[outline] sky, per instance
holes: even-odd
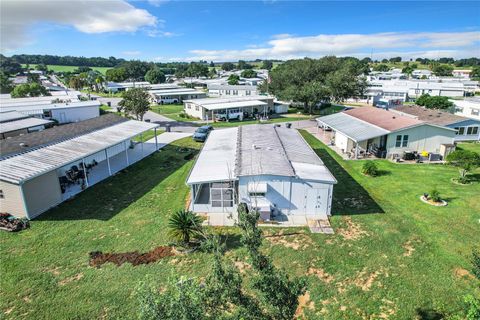
[[[0,0],[0,51],[7,56],[15,54],[48,54],[57,55],[117,57],[161,62],[206,60],[214,62],[262,59],[288,59],[329,55],[367,57],[378,59],[400,56],[405,59],[421,57],[431,58],[448,57],[460,58],[480,57],[480,1],[463,2],[459,1],[381,1],[307,1],[183,1],[151,0],[147,1],[101,0]]]

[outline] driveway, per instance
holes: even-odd
[[[144,116],[144,120],[150,120],[150,122],[159,124],[162,130],[166,130],[166,126],[169,126],[172,132],[176,132],[193,133],[200,125],[194,123],[188,122],[181,122],[177,121],[156,113],[152,111],[148,111]]]

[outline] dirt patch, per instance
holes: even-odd
[[[459,278],[463,278],[465,277],[471,279],[475,279],[474,275],[471,274],[468,270],[461,268],[455,268],[454,271],[455,276]]]
[[[145,253],[139,253],[138,251],[122,253],[103,253],[99,251],[93,252],[90,253],[90,258],[89,265],[93,267],[98,267],[108,262],[114,263],[115,265],[119,266],[127,262],[135,266],[143,264],[148,264],[156,261],[165,257],[172,256],[175,254],[173,251],[172,247],[166,246],[159,246],[152,250]]]
[[[390,317],[393,317],[396,313],[396,308],[394,302],[391,301],[386,299],[382,299],[382,302],[385,304],[380,307],[380,313],[378,316],[379,319],[390,319]]]
[[[315,309],[315,305],[313,301],[312,300],[311,302],[309,290],[303,295],[299,296],[298,301],[298,306],[294,316],[294,319],[303,319],[304,317],[304,310],[306,309],[313,310]]]
[[[296,250],[304,250],[314,244],[310,236],[304,233],[297,232],[284,234],[285,233],[281,232],[277,234],[267,235],[265,237],[271,244],[276,245],[282,245],[289,248]]]
[[[405,251],[403,254],[404,257],[408,257],[412,255],[414,253],[415,249],[414,244],[421,242],[418,240],[409,240],[405,242],[402,247],[406,250]]]
[[[9,314],[15,309],[15,306],[14,306],[10,308],[9,308],[4,311],[4,314],[8,315]]]
[[[353,284],[360,288],[364,291],[370,291],[371,288],[377,277],[384,273],[384,269],[380,269],[380,270],[372,272],[373,273],[368,273],[364,270],[360,271],[357,276],[353,282]]]
[[[245,270],[251,269],[251,265],[248,263],[241,261],[235,261],[234,263],[235,267],[237,267],[239,269],[240,273],[244,273],[247,271]]]
[[[361,228],[360,224],[353,222],[351,218],[349,217],[345,217],[344,220],[347,226],[344,228],[339,228],[337,229],[337,233],[342,236],[345,240],[357,240],[370,234]]]
[[[60,269],[62,268],[58,267],[54,267],[56,268],[47,268],[43,269],[43,271],[53,274],[55,276],[59,276],[61,274]]]
[[[63,286],[71,282],[80,280],[84,276],[83,273],[80,273],[71,277],[66,278],[58,283],[60,284],[58,285]]]
[[[331,275],[325,272],[323,269],[319,268],[318,269],[316,268],[310,267],[308,270],[307,275],[314,275],[318,277],[321,280],[326,283],[329,283],[333,281],[334,279],[335,278]]]

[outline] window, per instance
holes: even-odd
[[[51,110],[44,110],[43,113],[43,117],[46,118],[50,118],[52,117],[52,113]]]
[[[480,109],[476,109],[472,108],[471,111],[471,115],[476,115],[476,116],[480,115]]]
[[[401,135],[397,135],[396,138],[395,148],[396,147],[400,147],[401,145],[402,137]]]
[[[408,142],[409,136],[407,135],[403,135],[403,138],[402,147],[406,147],[408,146]]]
[[[212,183],[211,186],[210,191],[211,203],[212,207],[233,207],[234,197],[233,184],[229,182],[223,183]]]
[[[460,127],[458,131],[458,135],[464,135],[465,133],[465,127]]]
[[[396,139],[395,147],[399,148],[400,147],[406,147],[408,146],[408,142],[409,136],[407,135],[398,135],[397,134]]]
[[[199,106],[197,104],[195,107],[196,112],[197,111],[199,111]]]
[[[4,199],[4,195],[3,190],[0,190],[0,199]]]
[[[467,130],[467,135],[473,135],[478,133],[478,127],[468,127]]]
[[[246,96],[251,95],[251,91],[250,90],[246,90],[246,95],[248,95]]]
[[[456,135],[460,134],[459,133],[459,127],[455,127],[454,130],[456,130]]]

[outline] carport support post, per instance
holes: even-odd
[[[106,160],[107,162],[108,171],[110,176],[112,175],[111,168],[109,160],[108,151],[108,149],[105,149]]]
[[[155,147],[158,152],[158,146],[157,133],[157,129],[155,126],[154,130],[155,142]]]
[[[84,158],[82,159],[84,174],[85,181],[86,183],[86,187],[90,186],[89,185],[87,174],[87,169],[85,164],[85,160]]]
[[[129,162],[128,151],[127,142],[125,139],[124,143],[125,147],[125,152],[126,156],[127,166],[131,164]]]
[[[143,137],[143,133],[140,134],[141,148],[141,152],[143,158],[144,152],[144,144]]]
[[[358,159],[358,142],[356,142],[355,151],[355,159]]]

